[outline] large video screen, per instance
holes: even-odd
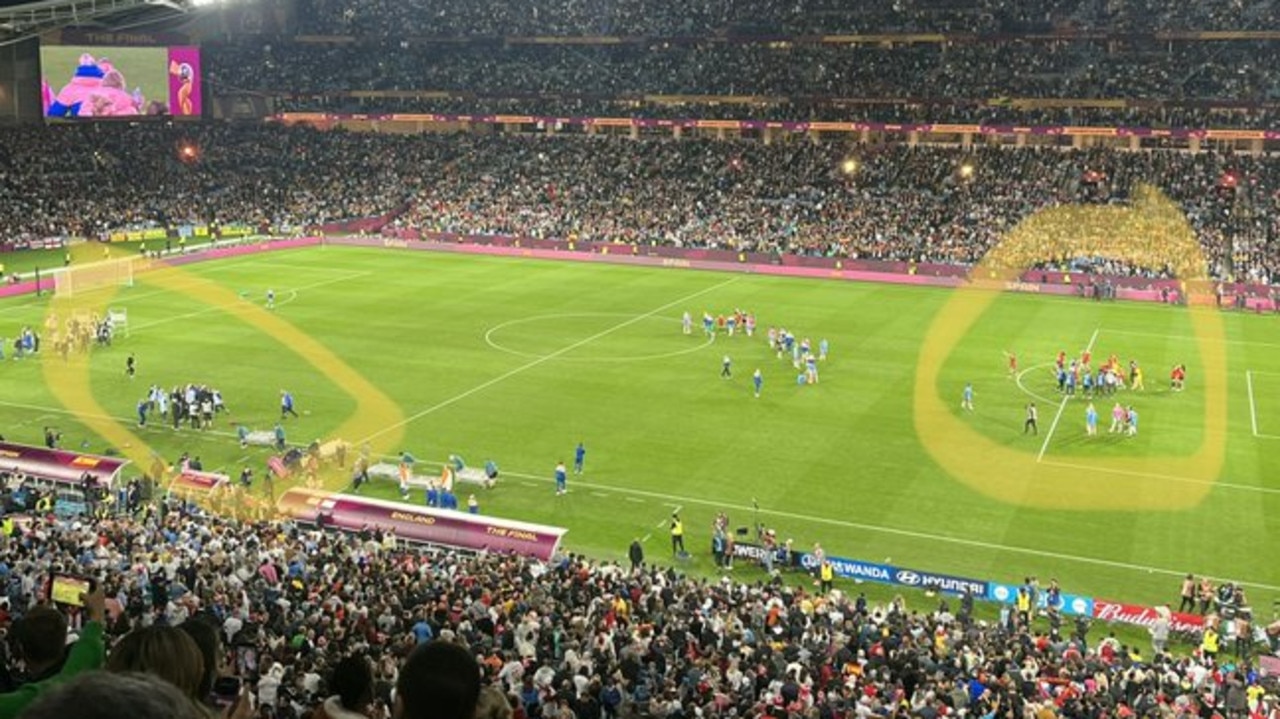
[[[199,48],[189,46],[155,47],[53,46],[42,45],[40,49],[44,116],[52,118],[113,118],[135,116],[199,116],[201,112],[201,69]]]

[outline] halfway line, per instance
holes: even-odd
[[[1044,441],[1037,457],[1037,463],[1041,462],[1046,452],[1058,424],[1068,402],[1071,397],[1070,395],[1064,395],[1057,412]],[[1093,333],[1085,351],[1091,353],[1101,328],[1096,328]]]

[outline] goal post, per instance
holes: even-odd
[[[83,265],[67,267],[54,273],[55,297],[69,297],[83,294],[108,287],[133,286],[135,270],[141,259],[133,257],[100,261]]]

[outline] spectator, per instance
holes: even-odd
[[[44,681],[58,674],[67,655],[67,620],[61,612],[51,606],[39,606],[29,611],[14,625],[12,639],[17,658],[22,660],[25,671],[19,680],[20,684]]]
[[[396,689],[394,719],[472,719],[475,715],[480,689],[480,671],[472,654],[459,645],[441,640],[422,644],[411,654],[400,671]]]
[[[205,698],[201,693],[201,688],[206,680],[206,675],[200,649],[188,633],[174,627],[153,626],[137,629],[125,635],[112,649],[106,666],[107,670],[115,673],[134,672],[144,672],[153,674],[175,686],[194,704],[202,704]]]
[[[133,719],[209,719],[207,715],[176,688],[152,673],[112,673],[91,670],[47,693],[29,707],[22,715],[23,719],[119,719],[124,716]]]
[[[86,622],[77,640],[68,653],[60,671],[56,675],[18,687],[15,691],[0,695],[0,719],[11,719],[17,716],[38,697],[71,680],[79,674],[102,667],[105,651],[103,638],[105,615],[105,595],[100,585],[83,597]]]
[[[509,701],[502,692],[491,686],[481,688],[475,714],[475,719],[512,719],[513,711]],[[584,716],[598,716],[598,713],[594,715],[588,713]]]
[[[361,719],[370,715],[370,710],[374,700],[374,684],[372,670],[368,659],[362,655],[352,655],[343,659],[334,667],[330,676],[329,687],[335,694],[324,701],[315,719]]]
[[[205,617],[197,616],[184,621],[178,628],[189,636],[194,642],[199,651],[202,663],[203,674],[196,691],[197,700],[212,709],[214,682],[222,670],[223,646],[217,629]]]

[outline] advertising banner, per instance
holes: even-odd
[[[905,568],[853,559],[827,556],[827,560],[831,563],[835,575],[842,578],[911,587],[957,595],[970,594],[978,598],[987,598],[990,582],[980,580]],[[734,557],[760,561],[766,549],[758,544],[743,542],[734,542]],[[808,571],[816,571],[819,565],[817,558],[812,553],[800,553],[795,556],[794,563]],[[778,564],[785,564],[787,558],[784,550],[779,549],[774,559]]]
[[[178,474],[173,480],[170,486],[170,491],[178,494],[207,493],[228,483],[230,479],[227,475],[193,470],[187,470]]]
[[[282,123],[307,122],[318,124],[358,120],[382,120],[416,122],[503,124],[537,124],[545,127],[582,126],[660,128],[762,129],[767,128],[796,132],[814,130],[848,132],[868,131],[904,134],[913,132],[934,133],[968,132],[989,135],[1019,135],[1052,136],[1065,135],[1162,137],[1237,140],[1280,139],[1280,130],[1262,129],[1221,129],[1187,128],[1158,129],[1142,127],[1108,127],[1045,125],[1027,126],[1010,124],[964,125],[920,123],[767,121],[761,120],[715,120],[636,118],[615,118],[488,115],[422,114],[359,115],[314,113],[280,113],[274,118]]]
[[[282,513],[304,522],[318,523],[350,531],[359,531],[365,528],[393,529],[399,539],[473,550],[530,556],[546,561],[555,553],[566,529],[368,498],[358,497],[302,488],[293,488],[284,493],[277,503],[277,509]]]
[[[1094,598],[1080,595],[1061,593],[1057,608],[1067,615],[1092,617],[1094,610]],[[1006,604],[1016,604],[1018,585],[991,582],[988,593],[986,598],[990,601]],[[1046,595],[1042,587],[1037,603],[1039,607],[1043,608],[1048,606]]]
[[[1160,615],[1155,608],[1100,599],[1094,599],[1093,618],[1104,621],[1123,623],[1150,628]],[[1206,622],[1203,616],[1173,612],[1171,616],[1170,630],[1180,632],[1199,632]]]

